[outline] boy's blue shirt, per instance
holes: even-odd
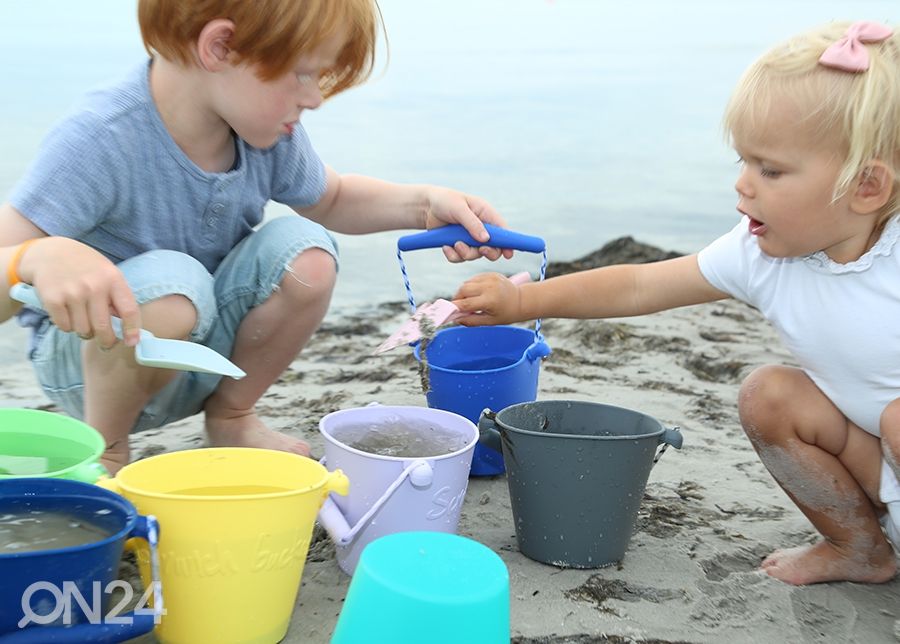
[[[84,102],[49,133],[28,171],[12,192],[10,204],[49,235],[70,237],[91,246],[116,263],[149,250],[169,249],[187,253],[201,262],[212,273],[229,251],[262,220],[264,207],[270,200],[299,207],[314,205],[325,191],[325,167],[313,148],[303,127],[298,123],[290,137],[284,137],[269,149],[256,149],[235,136],[236,164],[229,172],[205,173],[185,155],[168,133],[152,99],[149,86],[150,61],[145,61],[119,84],[86,95]]]

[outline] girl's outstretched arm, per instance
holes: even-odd
[[[473,314],[460,319],[461,324],[471,326],[513,323],[539,318],[599,318],[641,315],[678,307],[723,299],[729,296],[712,287],[699,270],[696,254],[669,260],[644,264],[615,265],[556,277],[542,282],[532,282],[517,286],[498,273],[486,273],[473,277],[461,286],[454,297],[454,302],[462,311]]]

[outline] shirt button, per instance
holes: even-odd
[[[212,211],[217,214],[222,212],[225,206],[221,203],[217,203],[212,206]]]

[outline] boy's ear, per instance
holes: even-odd
[[[219,70],[228,63],[228,55],[231,51],[229,44],[234,32],[234,23],[229,20],[220,18],[211,21],[205,25],[197,39],[197,55],[199,64],[202,69],[213,72]]]
[[[894,187],[894,179],[892,170],[884,163],[878,160],[873,160],[866,165],[857,178],[857,184],[853,196],[851,205],[855,211],[865,215],[878,211],[889,201]]]

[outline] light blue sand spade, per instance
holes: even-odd
[[[146,366],[226,375],[236,379],[242,378],[247,374],[232,362],[209,347],[188,341],[158,338],[145,329],[141,329],[139,341],[135,348],[135,358],[138,363]],[[24,283],[17,283],[10,288],[10,297],[31,307],[43,310],[43,306],[34,288]],[[112,325],[116,338],[123,339],[121,321],[118,317],[111,316]]]

